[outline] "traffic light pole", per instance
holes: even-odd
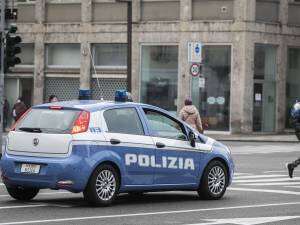
[[[4,44],[5,36],[5,26],[6,28],[5,16],[6,0],[1,0],[1,18],[0,30],[1,34],[1,60],[0,65],[1,63],[0,80],[0,118],[1,116],[0,125],[0,156],[2,156],[2,147],[3,125],[3,104],[4,86],[4,62],[5,42]]]

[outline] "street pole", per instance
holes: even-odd
[[[5,29],[6,25],[5,20],[5,11],[6,5],[5,7],[6,1],[7,0],[1,0],[1,18],[0,30],[1,32],[1,60],[0,65],[1,63],[0,80],[0,119],[1,117],[0,124],[0,145],[1,151],[0,149],[0,154],[2,157],[2,146],[3,128],[3,104],[4,86],[4,54],[5,42],[4,44],[5,36]]]
[[[132,1],[130,0],[128,1],[127,2],[127,89],[130,93],[131,92],[132,86],[131,87],[132,77]]]

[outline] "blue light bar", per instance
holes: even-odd
[[[126,102],[128,99],[128,92],[125,90],[116,90],[115,95],[115,101],[120,102]]]

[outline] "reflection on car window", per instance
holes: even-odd
[[[136,135],[144,135],[144,132],[142,124],[136,110],[133,108],[117,108],[119,109],[114,109],[106,110],[103,115],[107,125],[108,131],[108,132],[115,133],[133,134]]]
[[[155,134],[156,136],[161,137],[176,139],[181,140],[187,140],[187,138],[183,128],[183,125],[167,116],[163,114],[153,110],[148,109],[144,109],[150,128]]]

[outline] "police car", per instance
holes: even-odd
[[[94,205],[109,205],[115,200],[119,193],[128,193],[133,194],[156,191],[186,190],[197,191],[200,197],[207,199],[217,199],[221,198],[232,181],[234,166],[230,151],[226,146],[193,130],[190,126],[176,118],[166,111],[154,106],[130,102],[114,102],[85,100],[81,101],[59,102],[34,106],[17,122],[7,136],[7,142],[1,161],[1,175],[8,192],[14,199],[25,201],[33,199],[38,193],[40,189],[64,189],[76,193],[83,192],[85,200]]]

